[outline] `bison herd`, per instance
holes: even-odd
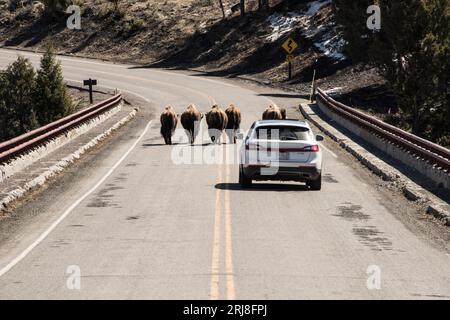
[[[218,105],[212,106],[211,110],[205,114],[209,135],[213,143],[219,143],[224,130],[226,130],[229,139],[232,143],[236,143],[236,134],[240,127],[242,118],[240,109],[235,104],[230,104],[226,110],[221,109]],[[182,126],[185,130],[191,144],[193,144],[199,131],[200,123],[204,116],[200,111],[198,111],[195,105],[190,104],[182,114],[180,118]],[[166,144],[172,145],[172,137],[176,129],[178,122],[178,116],[172,106],[167,106],[160,117],[161,127],[161,133]],[[286,110],[274,105],[270,105],[264,112],[262,116],[262,120],[277,120],[286,119]]]

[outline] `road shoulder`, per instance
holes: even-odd
[[[326,142],[329,147],[338,154],[340,160],[345,162],[348,166],[352,167],[361,178],[375,187],[384,200],[382,204],[411,231],[437,248],[450,252],[450,247],[449,243],[450,233],[448,214],[450,206],[446,203],[415,183],[401,172],[384,161],[357,143],[348,136],[331,125],[315,112],[315,109],[308,104],[301,104],[299,110],[303,117],[309,121],[327,136]]]

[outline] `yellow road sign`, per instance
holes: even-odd
[[[290,63],[291,62],[294,60],[294,55],[287,55],[286,58],[286,62]]]
[[[298,44],[290,37],[282,44],[283,49],[285,49],[288,54],[291,54],[298,46]]]

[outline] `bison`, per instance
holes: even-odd
[[[234,104],[230,104],[228,108],[224,111],[227,116],[228,121],[226,127],[226,131],[230,141],[232,141],[235,145],[236,141],[236,131],[240,129],[241,119],[241,113],[238,107],[237,108]]]
[[[270,105],[264,112],[262,116],[262,119],[265,120],[281,120],[283,117],[281,111],[279,107],[275,105]]]
[[[280,108],[280,112],[283,120],[286,120],[287,116],[286,113],[286,109],[282,108]]]
[[[171,106],[167,106],[164,111],[161,115],[160,117],[161,127],[161,135],[163,136],[164,140],[167,145],[171,145],[172,143],[172,137],[175,131],[176,127],[178,123],[177,115],[174,110]]]
[[[200,122],[203,117],[203,114],[197,110],[196,106],[192,104],[190,104],[187,108],[185,112],[181,115],[181,123],[187,134],[190,140],[190,143],[193,144],[197,135],[199,131],[200,126]]]
[[[208,132],[213,143],[219,143],[221,135],[224,129],[226,129],[228,123],[228,119],[227,115],[218,105],[214,105],[210,111],[206,115],[206,120],[208,127]]]

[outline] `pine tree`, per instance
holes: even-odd
[[[449,86],[450,60],[450,3],[446,0],[426,0],[425,7],[430,21],[426,36],[423,44],[424,50],[429,58],[435,75],[432,80],[433,90],[429,92],[433,99],[434,104],[432,108],[430,134],[431,138],[450,148],[450,103],[449,99],[450,95]]]
[[[4,72],[0,72],[0,142],[7,140],[10,134],[9,135],[10,126],[8,122],[12,117],[11,111],[7,106],[5,100],[6,94],[6,90],[5,90],[7,86],[5,73]]]
[[[35,72],[29,60],[19,55],[17,60],[9,66],[2,74],[0,78],[1,85],[0,94],[0,105],[1,113],[0,117],[1,127],[1,139],[6,140],[12,138],[28,131],[34,129],[38,126],[37,122],[33,120],[33,116],[34,112],[33,107],[32,93],[35,83]]]
[[[64,81],[61,67],[59,62],[56,61],[52,48],[48,47],[46,52],[41,60],[40,70],[38,70],[35,89],[34,90],[34,99],[36,106],[36,115],[40,124],[43,125],[59,119],[67,115],[73,111],[73,107],[71,99],[67,91]]]
[[[382,13],[382,30],[377,33],[372,33],[365,25],[368,17],[366,10],[368,5],[367,1],[336,0],[335,9],[337,21],[342,27],[344,37],[348,44],[346,50],[354,60],[367,62],[377,67],[382,73],[391,86],[397,98],[402,118],[407,128],[415,134],[437,141],[442,137],[448,135],[450,125],[448,96],[449,52],[449,7],[448,0],[419,0],[401,1],[381,0],[377,1]]]
[[[356,1],[348,0],[337,0],[333,2],[333,7],[335,14],[336,21],[340,27],[344,38],[347,42],[347,46],[345,48],[345,53],[356,63],[361,61],[366,62],[368,58],[367,54],[369,49],[371,32],[366,25],[367,18],[366,11],[369,5],[373,4],[373,0],[360,0]]]
[[[57,13],[65,11],[65,10],[69,4],[69,0],[43,0],[42,2],[44,3],[45,7],[45,12],[49,15],[54,18],[54,16],[55,18]]]
[[[399,106],[404,120],[412,132],[417,135],[426,136],[426,127],[430,117],[429,93],[432,89],[431,80],[434,72],[429,59],[423,50],[422,44],[425,37],[428,22],[428,18],[421,0],[401,1],[396,2],[381,0],[380,5],[383,15],[383,24],[382,31],[373,37],[374,41],[369,51],[370,59],[382,72],[391,85],[398,98]]]

